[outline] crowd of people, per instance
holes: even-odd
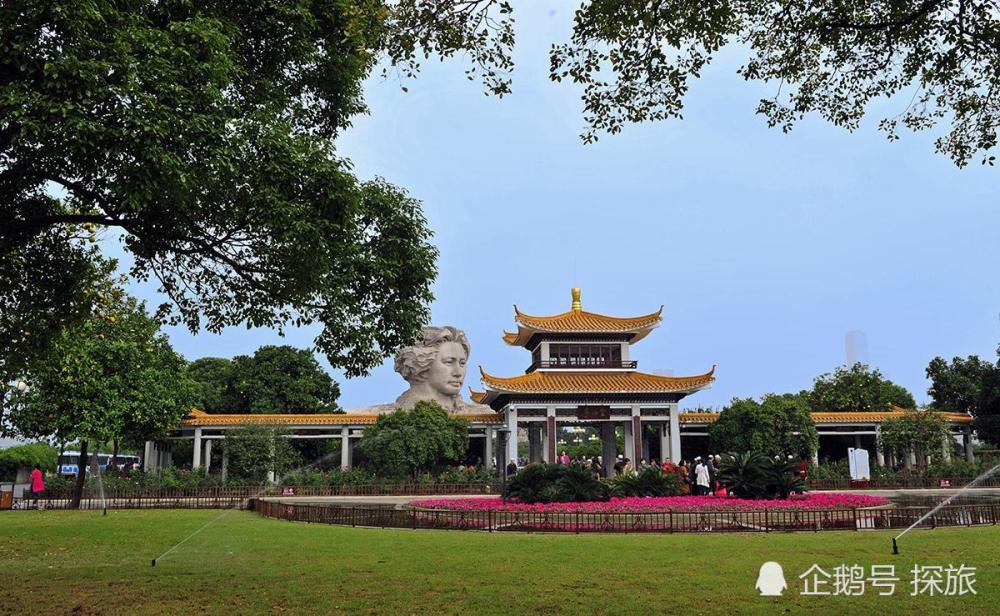
[[[676,464],[668,459],[659,461],[654,458],[647,459],[643,458],[636,463],[622,455],[618,455],[612,466],[610,476],[616,477],[622,474],[633,473],[642,473],[651,468],[659,470],[663,475],[676,474],[681,481],[683,494],[727,496],[726,488],[716,478],[722,455],[715,454],[704,457],[698,456],[691,461],[683,460]],[[581,455],[573,457],[563,450],[555,461],[560,464],[578,463],[590,470],[599,478],[604,476],[604,460],[602,455],[591,457]],[[510,460],[506,469],[508,477],[514,475],[520,467],[528,466],[528,462],[523,456],[515,460]]]

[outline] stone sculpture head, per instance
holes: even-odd
[[[456,412],[464,406],[459,395],[465,378],[470,346],[464,332],[454,327],[425,327],[420,338],[414,345],[401,348],[396,354],[394,368],[409,383],[410,388],[397,399],[396,404],[401,408],[410,408],[421,400],[436,401],[447,411]]]

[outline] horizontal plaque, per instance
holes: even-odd
[[[581,420],[606,420],[610,419],[611,413],[611,407],[604,405],[591,405],[587,406],[578,406],[576,412],[577,418]]]

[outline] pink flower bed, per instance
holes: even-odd
[[[698,496],[613,498],[606,502],[600,502],[529,504],[510,501],[505,505],[500,498],[475,499],[471,498],[457,498],[414,500],[409,503],[415,507],[464,511],[507,511],[579,513],[636,513],[706,511],[814,510],[844,509],[879,506],[889,503],[887,498],[857,494],[824,493],[805,494],[785,500],[751,500],[728,497]]]

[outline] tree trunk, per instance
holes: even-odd
[[[87,468],[87,454],[88,444],[87,440],[81,440],[78,464],[78,472],[71,505],[71,509],[78,509],[82,498],[86,478]]]
[[[118,461],[117,460],[119,448],[119,443],[117,439],[113,439],[113,451],[111,461],[111,469],[117,469],[118,465]]]

